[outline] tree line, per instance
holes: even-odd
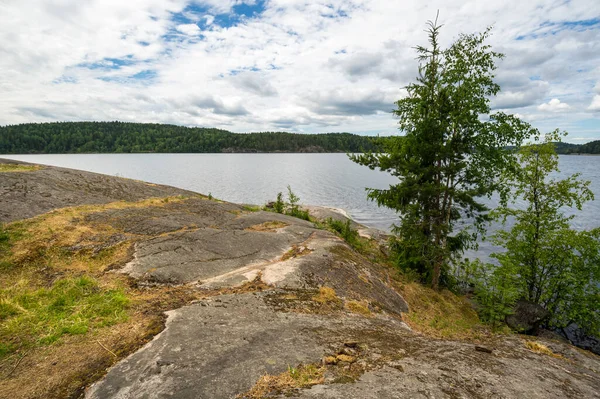
[[[209,153],[236,152],[354,152],[371,151],[375,149],[374,138],[346,133],[308,134],[297,134],[282,132],[267,132],[240,134],[214,128],[189,127],[161,124],[116,122],[77,122],[31,123],[0,127],[0,154],[99,153]]]
[[[600,154],[600,140],[596,140],[585,144],[575,144],[559,142],[554,143],[557,154]]]

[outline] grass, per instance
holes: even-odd
[[[300,365],[296,367],[288,367],[288,370],[278,375],[263,375],[252,388],[248,392],[238,395],[237,398],[258,399],[274,394],[286,393],[298,388],[304,388],[323,383],[325,368],[312,364],[307,365]]]
[[[132,207],[164,206],[164,199],[152,199],[133,203],[121,202],[104,205],[90,205],[61,209],[33,218],[0,226],[0,359],[14,352],[58,343],[64,335],[81,335],[93,330],[125,321],[130,298],[122,287],[123,283],[103,273],[109,266],[124,263],[129,259],[129,249],[136,237],[125,235],[113,245],[106,245],[110,238],[122,232],[106,224],[85,222],[85,215],[107,209],[117,209]],[[181,198],[170,198],[173,203]]]
[[[21,281],[9,288],[0,290],[0,360],[14,352],[37,346],[52,344],[60,340],[62,336],[84,334],[95,328],[109,326],[127,319],[126,310],[129,304],[129,300],[121,289],[103,289],[96,280],[88,276],[59,279],[48,288],[31,289],[26,281]]]
[[[369,303],[365,300],[361,301],[351,300],[352,301],[347,301],[345,304],[345,308],[350,311],[354,313],[360,314],[364,316],[371,316],[372,314],[369,308]]]
[[[330,287],[323,286],[319,288],[319,293],[311,299],[321,304],[331,304],[340,303],[341,299],[337,296],[335,290]]]
[[[250,212],[257,212],[261,210],[261,207],[256,205],[243,205],[242,208],[247,211]]]
[[[299,257],[305,255],[306,255],[312,252],[312,250],[307,247],[300,247],[296,245],[293,245],[291,249],[281,256],[280,260],[285,261],[289,259]]]
[[[131,202],[122,201],[103,205],[90,205],[59,209],[37,217],[0,226],[0,359],[0,398],[9,395],[15,399],[42,397],[53,399],[73,397],[84,387],[101,377],[105,370],[120,359],[141,347],[164,328],[164,311],[178,308],[202,297],[265,289],[260,279],[234,289],[199,292],[186,286],[141,288],[125,275],[106,272],[128,262],[132,255],[132,246],[141,237],[123,232],[121,224],[110,221],[91,221],[86,215],[111,209],[164,207],[173,202],[184,201],[185,197],[178,196]]]
[[[0,173],[5,172],[27,172],[36,171],[42,169],[42,166],[38,165],[11,164],[1,163],[0,164]]]
[[[289,226],[289,224],[279,221],[268,221],[263,223],[251,226],[246,229],[246,230],[253,231],[272,232],[277,230],[281,228]]]
[[[327,229],[335,233],[345,240],[349,244],[356,249],[362,245],[361,241],[359,239],[359,235],[357,230],[352,228],[350,220],[347,220],[344,222],[336,219],[328,218],[325,221],[325,225]]]
[[[403,320],[412,328],[420,332],[437,338],[452,339],[480,339],[484,330],[479,318],[472,306],[465,297],[458,296],[448,290],[444,290],[439,292],[415,282],[400,284],[396,283],[397,289],[409,305],[410,312],[403,314]]]
[[[561,358],[562,356],[554,353],[554,352],[545,345],[535,341],[525,341],[525,346],[530,350],[535,353],[541,354],[557,358]]]

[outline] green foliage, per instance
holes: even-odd
[[[50,288],[31,290],[19,285],[0,290],[0,358],[20,349],[40,345],[47,345],[56,342],[64,335],[84,334],[93,328],[111,325],[126,319],[126,310],[129,301],[121,290],[106,290],[100,287],[94,279],[85,276],[77,278],[67,278],[56,281]]]
[[[479,313],[481,320],[490,323],[492,327],[497,328],[503,324],[506,316],[512,314],[514,306],[520,295],[519,285],[520,281],[515,265],[506,263],[499,267],[489,264],[484,264],[479,262],[475,262],[480,268],[478,274],[469,276],[475,283],[475,293],[477,301],[480,306]]]
[[[461,35],[448,49],[441,49],[438,40],[440,27],[435,23],[429,22],[429,48],[417,47],[420,63],[417,81],[406,86],[407,96],[396,103],[400,130],[405,133],[405,137],[393,137],[380,142],[381,152],[350,156],[353,161],[371,168],[389,172],[399,178],[399,183],[386,189],[369,189],[368,197],[379,204],[396,210],[400,216],[400,222],[392,231],[398,236],[396,257],[399,267],[413,269],[436,288],[447,279],[449,266],[465,249],[475,247],[477,235],[483,233],[489,210],[477,199],[498,192],[504,197],[509,190],[497,177],[500,171],[513,169],[518,166],[506,147],[519,144],[534,131],[529,125],[512,116],[501,113],[490,114],[489,100],[501,89],[494,81],[495,60],[502,57],[485,43],[490,33],[489,29],[480,34]]]
[[[352,228],[350,220],[347,220],[344,222],[336,219],[328,218],[326,220],[326,224],[328,228],[336,233],[353,247],[360,246],[359,235],[357,230]]]
[[[283,195],[280,191],[277,195],[276,201],[275,202],[273,206],[274,211],[281,214],[285,211],[284,210],[285,204],[283,200]]]
[[[288,192],[288,200],[286,214],[295,217],[305,220],[310,220],[310,216],[308,212],[300,209],[299,204],[300,199],[291,189],[290,185],[287,186]],[[279,201],[279,195],[278,198]]]
[[[9,232],[1,222],[0,224],[0,272],[5,271],[12,269],[14,265],[9,261],[7,260],[9,252],[10,252],[11,240],[19,236],[19,232]]]
[[[578,144],[565,143],[559,142],[555,142],[556,152],[559,154],[600,154],[600,140],[596,140],[591,142],[583,144],[578,145]]]
[[[565,327],[573,321],[593,334],[600,334],[600,311],[598,307],[600,296],[600,227],[589,231],[577,231],[571,228],[572,216],[567,216],[562,212],[566,208],[575,208],[580,210],[584,202],[594,199],[589,187],[590,181],[580,181],[578,173],[560,181],[549,177],[558,170],[558,157],[552,142],[561,139],[556,131],[546,136],[545,144],[524,146],[518,154],[522,167],[516,174],[505,175],[506,181],[512,181],[514,186],[513,201],[525,201],[526,208],[513,208],[506,202],[494,212],[496,217],[504,222],[508,220],[514,223],[511,229],[498,231],[493,238],[495,244],[503,246],[507,251],[492,255],[499,261],[498,273],[511,274],[519,278],[513,283],[520,296],[527,300],[541,305],[551,313],[549,327]],[[487,281],[490,287],[498,284]]]
[[[143,152],[162,153],[210,153],[233,152],[357,152],[373,150],[375,146],[372,138],[345,133],[311,134],[297,134],[278,132],[268,132],[244,134],[237,134],[213,128],[191,128],[173,125],[114,122],[63,122],[57,123],[27,124],[0,127],[0,154],[53,153],[139,153]]]
[[[4,253],[2,252],[6,250],[9,246],[10,236],[9,234],[2,223],[0,223],[0,256]]]
[[[293,214],[294,213],[298,211],[299,207],[299,202],[300,198],[291,190],[291,186],[289,185],[287,186],[288,194],[288,202],[289,212]]]

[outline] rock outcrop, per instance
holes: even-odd
[[[490,398],[594,398],[600,391],[600,358],[561,342],[545,341],[552,356],[531,351],[519,335],[482,337],[482,343],[434,339],[412,331],[402,319],[410,307],[390,282],[390,270],[355,251],[340,238],[303,220],[264,211],[251,211],[240,205],[217,201],[175,188],[47,166],[41,170],[0,175],[0,221],[6,222],[32,217],[56,208],[86,204],[104,204],[123,200],[132,201],[152,197],[185,196],[153,207],[117,206],[86,212],[84,217],[70,222],[102,226],[110,233],[105,244],[132,242],[129,262],[105,269],[114,276],[128,276],[137,290],[160,290],[166,287],[184,287],[202,298],[167,312],[165,328],[141,348],[120,359],[107,373],[84,391],[85,398],[214,398],[257,397],[251,389],[266,376],[295,371],[299,365],[311,365],[323,375],[305,388],[268,392],[268,397],[331,398]],[[76,251],[93,244],[84,241],[65,250]],[[16,372],[10,378],[21,378]]]

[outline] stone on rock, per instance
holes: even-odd
[[[531,335],[537,335],[539,331],[539,327],[544,322],[549,315],[549,312],[540,305],[524,300],[520,300],[515,304],[514,313],[506,317],[506,324],[512,329],[518,332]]]

